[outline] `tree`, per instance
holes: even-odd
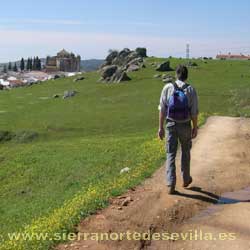
[[[15,62],[13,69],[14,72],[17,72],[18,71],[17,64]]]
[[[36,69],[37,65],[37,58],[35,57],[34,56],[32,66],[32,70],[36,70],[37,68]]]
[[[28,58],[27,65],[27,70],[31,71],[33,69],[32,58]]]
[[[37,70],[41,71],[40,70],[42,69],[41,63],[41,59],[37,57]]]
[[[137,54],[141,56],[142,57],[147,57],[147,49],[146,48],[138,47],[139,48],[135,48],[137,49],[135,50]]]
[[[27,60],[26,67],[27,72],[29,69],[29,57]]]
[[[12,65],[10,61],[8,65],[8,70],[11,71],[12,69]]]
[[[7,73],[7,65],[4,65],[3,69],[3,73]]]
[[[20,70],[23,71],[24,71],[25,67],[25,63],[23,57],[21,60],[20,66]]]
[[[38,56],[36,57],[34,57],[33,62],[33,70],[41,70],[41,61]]]
[[[32,70],[32,58],[29,58],[29,70]]]

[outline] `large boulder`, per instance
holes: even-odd
[[[104,80],[105,79],[112,77],[115,72],[117,71],[118,67],[119,66],[113,65],[109,65],[111,66],[106,66],[102,68],[101,72],[101,76]]]
[[[159,71],[163,72],[166,71],[172,71],[173,70],[170,66],[170,62],[168,61],[166,61],[162,63],[157,66],[156,70]]]

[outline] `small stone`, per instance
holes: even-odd
[[[105,216],[100,214],[101,215],[97,215],[96,218],[97,219],[103,220],[107,218]]]
[[[132,201],[134,200],[129,196],[126,198],[125,199],[122,203],[121,205],[124,206],[128,206],[128,204]]]
[[[155,73],[154,78],[160,78],[162,76],[160,74],[156,74]]]
[[[130,171],[130,168],[126,167],[122,169],[121,168],[120,174],[125,173]]]
[[[76,78],[72,81],[75,82],[81,81],[85,79],[85,77],[81,76]]]

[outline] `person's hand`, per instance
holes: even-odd
[[[196,127],[192,129],[192,139],[196,138],[198,133],[198,127]]]
[[[158,132],[158,136],[160,140],[163,140],[165,136],[165,130],[162,128],[160,128]]]

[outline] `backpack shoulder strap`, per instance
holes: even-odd
[[[180,89],[176,83],[177,82],[172,82],[172,86],[173,85],[175,90],[179,90]]]
[[[190,85],[186,83],[183,85],[184,86],[180,88],[175,81],[174,83],[173,81],[172,85],[174,86],[175,90],[181,90],[182,91],[186,89],[186,88]]]
[[[184,90],[191,85],[187,84],[186,82],[185,85],[180,89]]]

